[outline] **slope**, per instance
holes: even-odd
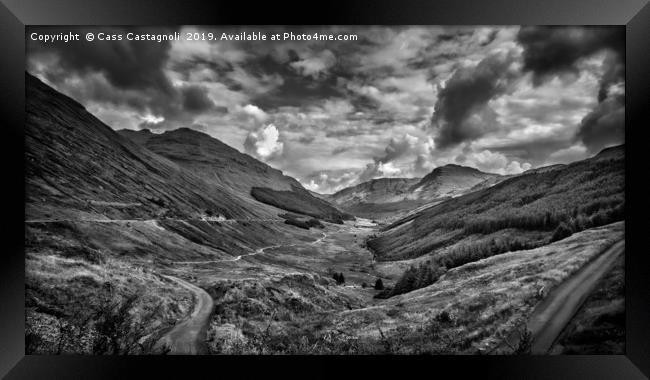
[[[301,213],[337,223],[347,216],[323,200],[313,196],[295,179],[248,155],[243,153],[204,133],[186,128],[181,128],[159,134],[152,133],[146,130],[138,131],[120,130],[120,134],[187,169],[211,185],[225,187],[258,209],[259,213],[267,217],[277,215],[279,211],[275,208]]]
[[[399,260],[427,255],[440,256],[444,255],[449,259],[485,255],[485,250],[499,251],[517,246],[524,248],[531,245],[538,245],[562,238],[576,231],[624,219],[624,150],[622,145],[605,151],[592,158],[546,171],[531,172],[505,180],[492,187],[470,193],[447,201],[397,221],[386,227],[378,237],[369,241],[369,246],[374,250],[379,260]]]
[[[59,217],[101,217],[123,219],[165,217],[193,217],[203,214],[206,210],[231,218],[249,218],[257,216],[255,209],[244,205],[238,197],[219,184],[208,184],[193,174],[171,161],[142,148],[121,136],[85,110],[79,103],[57,92],[33,76],[26,74],[26,114],[25,145],[26,167],[26,213],[28,219]]]

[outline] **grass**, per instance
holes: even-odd
[[[97,265],[77,258],[65,258],[44,252],[32,253],[27,254],[26,269],[26,354],[56,354],[73,353],[96,354],[136,354],[149,353],[162,330],[170,327],[187,313],[191,305],[191,295],[181,291],[145,268],[113,259],[107,259]]]
[[[161,332],[186,315],[191,305],[191,295],[158,276],[150,264],[136,262],[83,238],[88,236],[80,224],[64,222],[38,226],[29,226],[26,231],[26,325],[27,353],[40,354],[81,353],[89,354],[126,353],[148,353]],[[111,228],[114,241],[125,241],[117,238],[120,232],[116,225],[101,224],[101,231],[107,234],[106,228]],[[93,234],[94,239],[100,238],[101,234]]]
[[[603,278],[561,335],[556,346],[551,352],[566,354],[625,354],[625,292],[624,288],[625,282],[625,258],[621,256],[612,270]]]
[[[446,353],[472,353],[487,352],[500,343],[501,339],[523,324],[537,303],[541,301],[537,292],[543,287],[548,290],[565,280],[604,249],[623,236],[624,226],[622,222],[580,232],[568,238],[542,247],[494,256],[450,270],[432,285],[382,301],[373,306],[339,313],[332,324],[345,331],[355,331],[359,337],[372,337],[381,341],[380,328],[386,339],[402,341],[395,350],[401,353],[441,353],[440,349],[420,338],[422,326],[426,326],[441,312],[447,312],[452,322],[443,326],[438,335],[438,342],[447,342],[442,345]]]

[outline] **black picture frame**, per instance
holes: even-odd
[[[647,197],[640,193],[644,186],[630,186],[635,180],[642,181],[647,171],[632,168],[646,164],[647,157],[641,156],[642,132],[649,125],[643,111],[650,105],[650,6],[647,0],[498,0],[494,1],[460,0],[431,1],[399,0],[328,2],[270,2],[255,4],[245,0],[201,2],[197,1],[73,0],[54,1],[0,0],[0,104],[2,123],[3,185],[5,192],[2,220],[3,245],[0,268],[0,374],[9,379],[32,378],[44,379],[85,378],[173,377],[179,375],[190,379],[196,373],[211,377],[225,376],[227,370],[236,371],[240,377],[279,375],[283,377],[384,376],[403,376],[416,370],[428,377],[443,376],[508,379],[643,379],[650,375],[650,267],[646,251],[634,249],[644,238]],[[461,356],[395,357],[156,357],[33,356],[24,354],[24,201],[24,103],[25,25],[163,25],[167,24],[268,24],[272,25],[291,24],[314,25],[336,24],[529,25],[626,25],[626,173],[638,173],[626,176],[626,354],[597,356]]]

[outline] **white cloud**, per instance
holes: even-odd
[[[255,118],[257,121],[262,122],[266,121],[268,118],[268,114],[257,106],[250,104],[245,105],[247,106],[242,107],[242,112]]]
[[[464,165],[471,166],[483,171],[505,175],[508,174],[518,174],[533,167],[530,163],[524,163],[514,160],[509,160],[504,154],[497,152],[493,152],[487,149],[480,151],[473,151],[466,154],[465,159],[462,163]]]
[[[246,138],[244,143],[244,147],[247,153],[251,154],[259,158],[266,160],[276,157],[282,154],[284,147],[284,143],[280,141],[280,133],[276,126],[270,124],[255,131],[249,133]]]

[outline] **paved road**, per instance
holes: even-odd
[[[194,309],[189,318],[178,324],[157,342],[156,348],[168,347],[170,350],[169,354],[191,355],[207,353],[206,336],[207,330],[214,305],[212,298],[207,292],[200,288],[176,277],[162,275],[166,278],[179,284],[193,293],[195,300]]]
[[[588,296],[594,289],[598,282],[613,266],[618,256],[624,252],[625,244],[623,239],[607,249],[595,259],[581,268],[578,272],[551,291],[548,295],[535,309],[529,319],[527,326],[533,335],[532,354],[547,354],[549,350],[564,328],[571,320]]]

